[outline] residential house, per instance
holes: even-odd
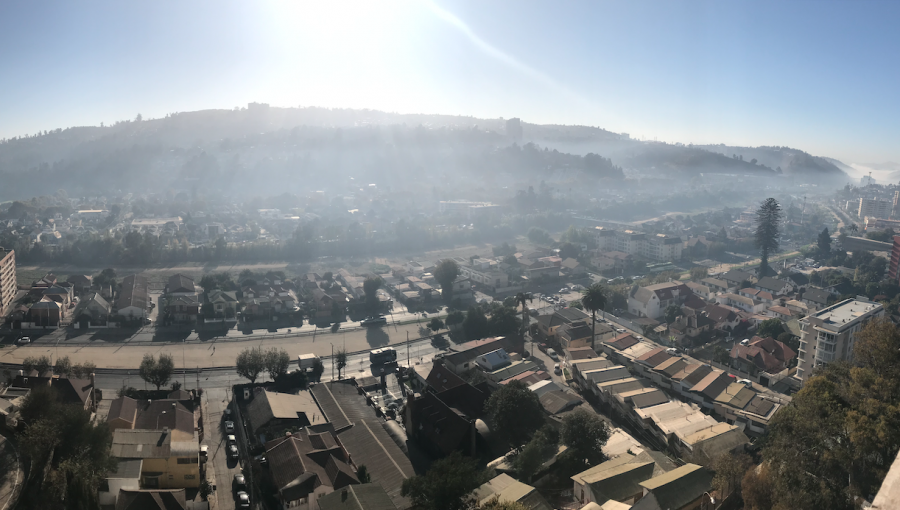
[[[700,508],[702,498],[709,498],[707,493],[711,488],[713,473],[701,466],[694,464],[685,464],[685,465],[645,481],[638,483],[643,489],[641,498],[632,506],[632,510],[684,510]]]
[[[829,299],[832,298],[832,294],[823,289],[809,286],[807,286],[798,299],[808,307],[807,313],[816,311],[827,307]]]
[[[397,510],[396,506],[383,487],[377,483],[367,483],[365,484],[354,484],[346,486],[342,490],[323,495],[316,500],[319,510]]]
[[[691,281],[685,282],[685,286],[686,286],[696,295],[704,300],[713,299],[716,293],[710,286],[695,282]]]
[[[639,317],[648,317],[652,319],[657,319],[661,317],[668,306],[673,304],[680,305],[688,295],[693,293],[685,284],[678,282],[668,282],[635,288],[629,293],[628,304],[629,312]]]
[[[539,492],[533,487],[516,480],[507,474],[503,473],[483,484],[473,492],[473,496],[479,505],[484,505],[495,499],[502,503],[519,503],[529,510],[551,510],[552,508]]]
[[[703,278],[700,283],[708,288],[710,292],[710,298],[714,298],[715,294],[722,292],[729,292],[733,289],[735,289],[738,287],[732,287],[730,283],[724,280],[716,278]]]
[[[166,294],[174,296],[185,296],[196,295],[198,291],[195,285],[194,280],[182,274],[176,274],[170,277],[169,277],[165,292]]]
[[[119,459],[141,459],[140,482],[142,487],[153,489],[194,488],[199,487],[200,481],[199,456],[199,443],[195,435],[191,440],[176,440],[169,429],[157,430],[129,429],[114,429],[110,455]]]
[[[713,408],[712,401],[730,384],[734,381],[733,377],[723,371],[713,370],[689,389],[690,394],[695,402],[699,403],[708,408]]]
[[[593,342],[592,327],[584,321],[576,321],[571,323],[560,326],[557,331],[557,337],[559,345],[564,349],[584,347],[590,347]],[[601,341],[603,336],[608,336],[612,333],[612,329],[601,323],[597,325],[598,330],[602,330]]]
[[[49,298],[42,298],[39,302],[33,303],[29,309],[29,313],[30,321],[37,327],[60,327],[62,320],[66,318],[66,309],[57,302]]]
[[[722,280],[728,283],[728,291],[731,291],[745,287],[745,282],[750,282],[752,285],[757,279],[750,273],[738,270],[731,270],[719,276],[718,279]]]
[[[112,313],[112,307],[99,293],[93,292],[90,295],[83,297],[74,310],[72,316],[76,328],[86,329],[92,327],[104,327],[108,326],[111,313]]]
[[[152,400],[136,400],[126,396],[119,397],[111,401],[107,421],[111,429],[158,430],[168,430],[176,441],[191,441],[197,431],[197,427],[195,423],[193,402],[189,398],[185,399],[180,395],[169,394],[171,398]]]
[[[561,326],[571,324],[575,322],[584,322],[590,320],[590,316],[581,310],[574,308],[564,308],[556,310],[553,314],[537,316],[537,322],[538,328],[537,335],[540,340],[553,344],[559,344],[557,332]]]
[[[234,291],[229,291],[217,290],[208,291],[206,298],[206,302],[210,304],[216,317],[223,317],[227,319],[235,317],[236,307],[238,302]]]
[[[764,338],[754,336],[747,346],[736,343],[733,347],[730,354],[732,362],[732,366],[742,371],[753,374],[760,373],[777,374],[787,369],[790,362],[797,354],[787,345],[770,337]]]
[[[270,438],[282,435],[284,430],[325,424],[327,421],[319,409],[312,396],[308,391],[301,391],[297,394],[289,394],[265,391],[260,387],[254,394],[253,399],[247,406],[246,413],[254,440],[263,436]]]
[[[122,280],[116,303],[116,313],[120,316],[131,319],[146,318],[150,307],[150,300],[148,292],[149,283],[146,277],[139,275],[129,275]]]
[[[729,308],[712,304],[711,304],[704,308],[706,315],[714,324],[714,328],[718,330],[730,332],[737,328],[741,321],[740,316],[734,311]]]
[[[166,298],[166,321],[170,322],[186,324],[195,323],[200,312],[200,304],[198,295],[180,295]]]
[[[775,305],[777,306],[770,306],[766,311],[767,316],[779,319],[786,322],[792,319],[795,312],[786,306]]]
[[[766,305],[764,302],[751,298],[731,293],[723,293],[725,294],[720,294],[715,298],[718,304],[737,308],[751,314],[756,314],[765,311]]]
[[[551,416],[555,416],[570,410],[580,405],[584,402],[582,398],[574,394],[560,390],[545,392],[538,398],[546,413]]]
[[[591,359],[599,357],[595,350],[588,346],[584,346],[582,347],[572,347],[564,349],[564,356],[567,363],[569,363],[580,360]]]
[[[487,372],[492,372],[508,366],[513,362],[510,357],[503,348],[483,354],[475,358],[475,363]]]
[[[349,455],[330,425],[305,428],[291,434],[282,436],[267,442],[265,448],[272,480],[277,491],[277,496],[283,508],[288,508],[310,504],[321,496],[359,482]]]
[[[92,275],[72,274],[67,277],[67,282],[73,286],[74,292],[78,295],[88,292],[92,286]]]
[[[475,359],[479,356],[486,353],[494,351],[503,347],[503,337],[492,337],[485,339],[473,341],[451,347],[451,352],[446,354],[442,359],[445,366],[456,374],[461,374],[476,367]]]
[[[767,276],[759,279],[754,285],[754,288],[771,293],[774,296],[791,294],[794,290],[794,286],[793,282],[779,279]]]

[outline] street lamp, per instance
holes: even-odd
[[[714,497],[709,494],[709,492],[706,492],[703,494],[709,497],[709,504],[713,505],[714,509],[715,507],[716,501]]]

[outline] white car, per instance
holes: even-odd
[[[29,344],[31,343],[31,339],[27,336],[24,336],[20,338],[15,342],[19,345],[24,345]]]
[[[625,333],[625,329],[621,328],[617,328],[616,331],[616,332],[622,334],[620,333]]]

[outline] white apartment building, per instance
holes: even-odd
[[[6,250],[0,247],[0,319],[9,312],[9,308],[14,301],[17,291],[16,264],[14,250]]]
[[[853,349],[858,333],[872,320],[884,316],[884,310],[881,304],[861,299],[850,299],[835,304],[805,318],[800,321],[801,335],[798,357],[798,368],[795,377],[803,383],[811,376],[815,368],[837,360],[852,359]]]
[[[864,218],[868,216],[878,218],[889,218],[892,210],[892,203],[888,201],[883,200],[860,198],[859,200],[858,215],[860,218]]]
[[[650,260],[663,262],[680,260],[682,255],[683,243],[679,237],[673,237],[662,234],[649,234],[627,230],[619,231],[596,226],[595,231],[598,247],[598,252],[619,251],[634,256],[642,257]]]

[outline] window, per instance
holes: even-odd
[[[195,464],[199,462],[198,458],[197,457],[193,457],[191,458],[177,458],[177,464]]]
[[[196,475],[190,474],[185,474],[184,477],[185,480],[194,480],[196,477]]]

